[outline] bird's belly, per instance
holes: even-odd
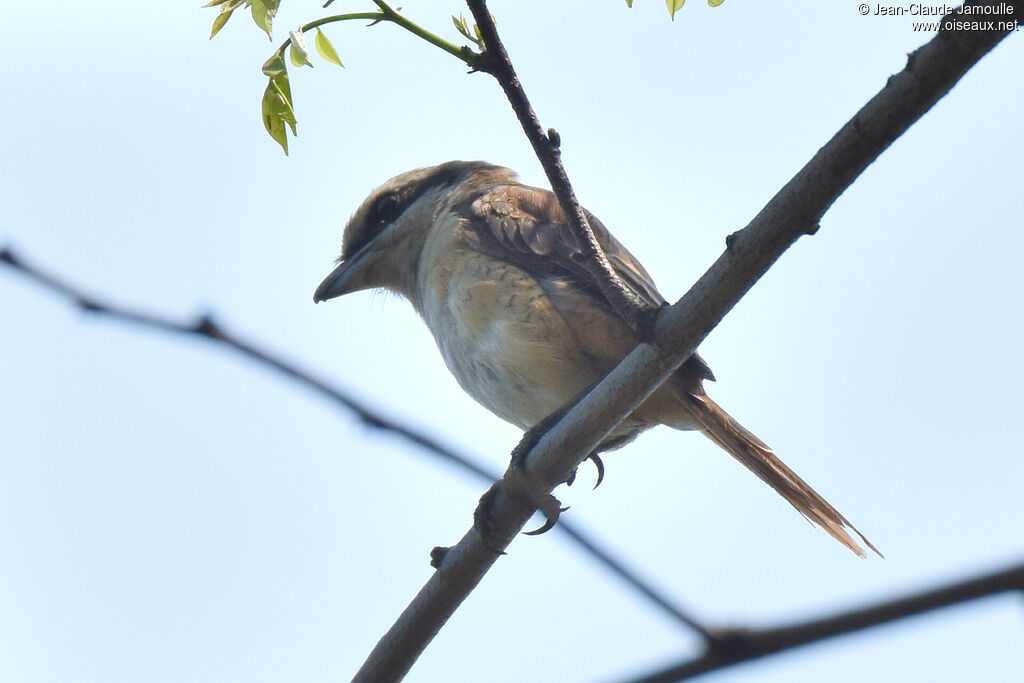
[[[447,366],[467,393],[498,416],[524,429],[529,428],[585,390],[597,377],[590,381],[565,359],[563,349],[556,345],[535,344],[531,340],[514,337],[500,328],[508,327],[497,323],[494,328],[471,339],[463,337],[438,340],[441,352]]]
[[[467,393],[498,416],[526,430],[577,396],[599,379],[608,368],[598,368],[580,349],[573,334],[537,282],[518,269],[511,267],[500,271],[495,278],[451,278],[445,287],[436,289],[437,295],[423,302],[423,316],[434,336],[446,365]]]

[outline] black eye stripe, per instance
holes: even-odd
[[[401,213],[402,205],[399,195],[395,192],[390,192],[380,197],[373,206],[371,222],[374,224],[382,227],[396,218]]]
[[[418,180],[382,194],[374,200],[364,218],[351,235],[347,235],[343,244],[342,259],[347,259],[371,242],[384,231],[387,226],[395,221],[424,194],[433,189],[450,187],[477,170],[484,171],[498,168],[482,162],[472,162],[454,161],[439,165],[431,175],[423,177]]]
[[[395,190],[382,195],[375,200],[367,216],[364,230],[354,236],[352,242],[344,247],[343,258],[348,258],[372,241],[392,222],[398,218],[410,202],[407,191],[401,194]],[[416,196],[411,199],[415,200]]]

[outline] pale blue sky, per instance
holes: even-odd
[[[1023,42],[1018,34],[1005,41],[851,187],[824,218],[819,234],[792,248],[700,347],[720,380],[708,390],[866,533],[888,557],[859,561],[700,436],[659,429],[606,458],[608,477],[596,493],[581,485],[565,493],[573,521],[590,530],[675,600],[711,622],[761,625],[856,605],[1018,561],[1024,551],[1021,453],[1021,161],[1024,157]],[[388,436],[370,432],[311,393],[211,345],[91,319],[5,269],[0,269],[3,387],[0,391],[0,681],[345,681],[428,576],[429,548],[457,541],[469,526],[481,484]],[[535,185],[544,177],[496,84],[392,26],[330,28],[346,70],[322,63],[292,76],[300,133],[286,158],[260,124],[261,64],[273,48],[244,14],[207,42],[214,13],[193,3],[59,2],[7,4],[1,31],[5,47],[0,242],[97,293],[180,316],[211,310],[225,324],[500,470],[519,434],[463,395],[409,305],[390,296],[362,294],[314,307],[311,294],[338,254],[343,223],[370,190],[397,172],[454,158],[479,158],[513,167]],[[581,198],[645,264],[668,299],[677,299],[776,190],[931,36],[913,31],[908,17],[861,17],[854,2],[728,2],[714,11],[693,0],[670,23],[660,1],[496,2],[491,7],[541,121],[562,133],[565,164]],[[691,654],[696,642],[553,534],[517,540],[418,663],[409,681],[610,681]],[[859,634],[720,674],[717,681],[1007,680],[1024,666],[1021,602],[1003,597]],[[467,11],[458,3],[404,3],[407,15],[454,39],[449,14]],[[275,37],[320,13],[319,3],[284,0]],[[331,10],[354,11],[371,6],[343,0]]]

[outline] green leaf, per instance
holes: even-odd
[[[282,77],[270,78],[262,100],[262,116],[265,127],[270,136],[281,145],[286,155],[288,154],[287,133],[286,125],[291,128],[292,136],[296,135],[296,121],[292,104],[290,98],[290,88],[285,89],[281,87],[281,78],[287,85],[287,74]]]
[[[216,3],[221,5],[220,13],[214,21],[210,36],[210,40],[220,31],[230,18],[234,10],[243,4],[244,0],[214,0]],[[213,6],[212,4],[207,6]]]
[[[458,32],[465,37],[469,38],[468,27],[464,16],[460,14],[459,18],[452,14],[452,20],[455,27]]]
[[[626,3],[628,8],[632,8],[633,4],[633,0],[626,0]]]
[[[674,16],[677,11],[683,7],[685,0],[666,0],[666,5],[670,14],[671,19],[674,21]]]
[[[284,75],[287,79],[287,69],[282,53],[275,51],[262,66],[262,72],[267,76],[272,78]]]
[[[254,22],[263,30],[267,33],[268,39],[272,39],[272,23],[279,4],[279,0],[252,0],[251,11]]]
[[[478,25],[473,24],[471,31],[469,24],[464,16],[461,14],[457,17],[452,15],[453,22],[458,32],[463,36],[475,44],[478,48],[483,49],[483,43],[481,34]]]
[[[262,103],[262,116],[265,127],[273,139],[279,143],[287,155],[287,127],[291,128],[292,134],[296,135],[296,118],[294,112],[292,97],[285,59],[281,52],[275,51],[262,67],[262,72],[269,77],[268,85],[264,93]]]
[[[289,56],[293,65],[298,67],[309,65],[312,69],[313,65],[309,60],[309,54],[304,35],[301,31],[291,31],[289,33],[291,44],[290,42]]]
[[[214,20],[210,36],[211,40],[223,27],[229,19],[233,10],[220,13]]]
[[[289,103],[291,102],[291,96],[290,85],[285,61],[283,55],[279,52],[275,52],[264,64],[262,68],[262,72],[273,80],[275,80]]]
[[[325,34],[318,28],[314,41],[317,52],[324,60],[344,68],[344,66],[339,57],[337,52],[332,44]]]
[[[207,8],[215,6],[220,5],[227,1],[228,0],[212,0],[212,1],[203,6],[203,8]]]
[[[717,7],[723,4],[724,0],[708,0],[708,5],[712,7]]]

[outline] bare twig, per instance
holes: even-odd
[[[542,487],[551,490],[694,351],[699,343],[786,249],[803,234],[815,232],[826,209],[878,155],[952,87],[966,71],[1007,35],[1007,31],[944,31],[910,56],[906,69],[894,77],[808,163],[745,228],[727,241],[727,250],[678,303],[659,316],[655,330],[656,345],[642,343],[541,440],[529,455],[528,469]],[[401,678],[498,557],[492,548],[504,549],[530,518],[534,508],[523,497],[506,495],[517,486],[511,485],[493,490],[488,544],[472,529],[445,554],[437,570],[366,659],[355,681],[389,681]],[[482,30],[489,18],[473,13]],[[470,0],[471,9],[486,9],[480,0]],[[996,5],[991,0],[970,5]]]
[[[557,135],[552,131],[546,135],[523,89],[484,0],[466,0],[478,26],[486,49],[476,60],[475,68],[491,74],[498,81],[510,103],[545,172],[572,231],[581,246],[582,263],[594,277],[604,295],[618,314],[643,338],[650,337],[644,323],[648,320],[645,316],[654,312],[629,290],[615,272],[592,232],[585,214],[569,181],[561,160]]]
[[[1013,567],[926,591],[827,617],[769,629],[732,630],[718,647],[709,649],[701,656],[632,680],[631,683],[667,683],[684,680],[706,673],[836,636],[883,624],[936,609],[1010,591],[1024,591],[1024,563]]]
[[[28,262],[6,247],[0,251],[0,262],[5,263],[29,279],[69,300],[87,312],[103,315],[110,319],[139,325],[162,332],[195,336],[220,342],[230,349],[314,390],[322,396],[353,412],[368,426],[400,436],[446,462],[453,464],[490,484],[499,479],[498,475],[466,456],[420,432],[405,426],[398,420],[384,416],[343,391],[294,364],[225,329],[206,314],[191,322],[178,321],[167,316],[125,307],[95,297],[65,280]],[[643,580],[587,533],[564,519],[558,528],[616,577],[634,589],[666,615],[700,634],[706,639],[710,638],[708,629]]]
[[[84,311],[174,334],[192,335],[223,343],[229,348],[316,391],[321,395],[355,413],[366,425],[393,433],[422,447],[437,456],[483,479],[494,481],[495,475],[466,457],[443,445],[430,437],[403,426],[397,421],[381,415],[347,393],[291,363],[224,329],[209,315],[203,315],[190,322],[182,322],[163,315],[118,305],[93,296],[64,280],[26,261],[7,247],[0,250],[0,261],[46,288],[72,301]]]

